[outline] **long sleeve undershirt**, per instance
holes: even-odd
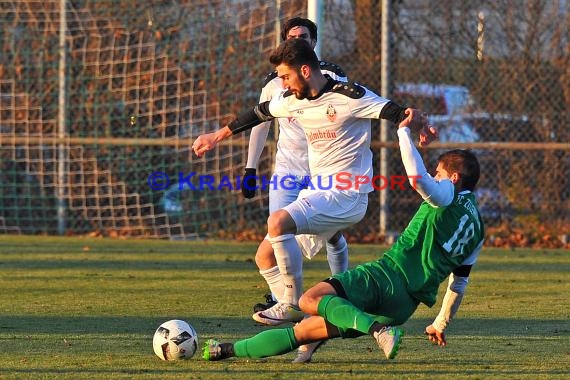
[[[263,150],[265,146],[265,142],[269,133],[272,122],[265,122],[252,128],[250,136],[248,153],[248,157],[247,161],[246,168],[252,168],[256,169]]]
[[[440,181],[435,180],[427,171],[422,159],[411,138],[409,127],[398,128],[397,134],[398,134],[401,157],[407,174],[412,185],[421,196],[425,200],[434,207],[443,207],[449,205],[453,201],[454,195],[454,185],[448,178]]]

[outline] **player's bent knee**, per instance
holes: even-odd
[[[321,296],[316,297],[310,293],[304,293],[299,300],[299,307],[304,313],[315,315],[317,312],[317,308],[319,300],[320,302]]]
[[[281,235],[280,220],[279,216],[274,213],[269,216],[267,223],[268,229],[268,234],[272,237],[273,237]]]
[[[286,234],[292,234],[296,233],[296,226],[293,220],[287,211],[281,209],[275,212],[270,215],[267,222],[268,228],[268,232],[271,237],[274,237]]]

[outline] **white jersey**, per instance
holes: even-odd
[[[275,159],[274,173],[282,175],[294,175],[300,177],[304,177],[310,175],[309,169],[307,140],[303,131],[294,118],[278,118],[279,130],[279,135],[277,141],[277,151]],[[250,137],[250,142],[248,150],[248,158],[246,167],[251,168],[257,168],[258,162],[265,144],[268,133],[272,123],[270,122],[265,122],[253,128]],[[274,95],[283,91],[282,79],[278,77],[276,71],[267,76],[264,86],[261,93],[259,103],[271,100]],[[320,63],[322,72],[337,80],[346,82],[347,78],[340,68],[333,64],[322,61]]]
[[[371,142],[371,119],[379,119],[381,111],[389,101],[364,87],[355,83],[342,83],[329,80],[329,89],[315,99],[298,99],[287,91],[282,91],[278,97],[274,97],[269,104],[269,111],[273,117],[287,117],[302,127],[308,143],[308,151],[310,170],[313,186],[323,188],[330,186],[366,194],[374,189],[370,183],[373,177]],[[368,183],[356,186],[356,178],[369,178]]]

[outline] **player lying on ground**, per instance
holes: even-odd
[[[472,265],[476,262],[484,241],[484,228],[473,192],[479,178],[479,164],[475,154],[465,150],[453,150],[440,155],[434,177],[429,175],[410,137],[409,118],[399,125],[398,134],[402,160],[408,176],[421,176],[414,185],[424,201],[401,236],[380,259],[360,265],[353,269],[333,276],[314,286],[301,296],[299,305],[303,312],[312,315],[293,327],[264,331],[250,338],[231,343],[221,343],[211,338],[204,345],[203,358],[212,361],[235,357],[258,358],[283,354],[292,350],[300,345],[338,337],[351,338],[368,334],[374,338],[388,359],[393,359],[397,354],[403,332],[398,326],[408,320],[421,302],[430,307],[434,305],[440,283],[449,275],[449,283],[440,312],[431,325],[427,326],[425,332],[431,341],[440,345],[446,345],[444,332],[461,303]]]

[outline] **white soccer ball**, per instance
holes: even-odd
[[[153,348],[155,353],[160,359],[170,361],[175,360],[188,359],[192,357],[197,350],[198,344],[198,337],[194,328],[186,322],[181,320],[170,320],[163,323],[159,326],[154,334],[153,341]]]

